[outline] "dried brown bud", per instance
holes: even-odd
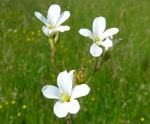
[[[79,71],[74,72],[74,82],[77,84],[79,84],[83,82],[86,78],[85,72],[85,68],[84,67],[78,70]]]

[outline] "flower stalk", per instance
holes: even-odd
[[[59,37],[59,33],[57,32],[49,36],[49,41],[51,49],[51,61],[56,71],[58,70],[55,62],[55,58],[56,48],[55,46],[57,42]]]
[[[72,118],[71,114],[69,114],[65,117],[66,121],[66,124],[71,124],[72,120],[71,122]]]
[[[105,52],[102,57],[101,61],[99,63],[98,59],[99,61],[99,58],[95,58],[95,62],[94,66],[93,71],[91,74],[91,75],[87,80],[87,85],[89,82],[93,77],[100,69],[105,62],[110,58],[110,54],[107,52]]]
[[[91,76],[87,79],[86,83],[87,81],[87,85],[89,82],[93,77],[99,69],[98,66],[98,58],[95,58],[95,61],[93,71],[91,74]]]

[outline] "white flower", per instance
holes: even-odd
[[[65,117],[66,117],[68,113],[75,114],[79,111],[80,107],[79,102],[75,99],[84,96],[85,96],[89,93],[90,89],[88,86],[89,85],[84,84],[73,86],[73,76],[74,70],[73,70],[68,73],[69,72],[65,71],[60,73],[59,74],[57,78],[57,82],[58,88],[54,86],[50,85],[47,85],[42,88],[42,92],[45,97],[51,99],[56,99],[58,100],[55,104],[53,109],[56,116],[60,118]]]
[[[70,12],[69,11],[65,11],[61,13],[61,9],[59,5],[55,4],[54,4],[50,6],[48,10],[47,19],[39,12],[35,11],[37,12],[34,12],[35,16],[47,26],[43,26],[42,29],[44,34],[48,36],[52,33],[55,32],[62,32],[70,30],[70,27],[68,26],[61,26],[61,24],[67,20],[70,16]]]
[[[96,17],[93,22],[93,33],[88,29],[80,29],[79,32],[80,34],[93,40],[93,44],[91,45],[90,50],[91,55],[95,57],[99,57],[102,54],[103,50],[100,46],[102,46],[106,49],[104,50],[108,50],[109,47],[112,47],[113,43],[110,37],[111,37],[120,31],[119,30],[118,28],[113,28],[107,29],[105,32],[106,22],[106,21],[104,17]]]

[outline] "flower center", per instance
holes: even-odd
[[[98,37],[97,36],[94,40],[94,42],[100,41],[102,40]]]
[[[57,27],[55,26],[49,26],[49,28],[48,26],[49,30],[55,29]]]
[[[61,101],[64,102],[70,102],[70,96],[66,94],[62,93],[61,96]]]

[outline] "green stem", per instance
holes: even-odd
[[[104,63],[105,61],[103,58],[99,64],[98,62],[98,58],[96,58],[95,61],[94,68],[93,69],[93,73],[92,71],[91,75],[87,80],[87,84],[88,84],[90,80],[91,82],[91,80],[96,73],[97,73]]]
[[[49,41],[51,48],[51,60],[54,65],[55,63],[55,51],[54,40],[50,38],[49,37]]]
[[[90,77],[88,78],[86,83],[88,84],[89,82],[96,73],[98,70],[98,66],[97,68],[98,64],[98,58],[95,59],[94,69],[93,67],[93,72],[92,72]]]
[[[66,120],[66,124],[71,124],[72,117],[69,113],[65,118]]]
[[[55,34],[53,35],[55,36],[51,36],[49,37],[49,41],[51,48],[51,61],[55,70],[58,71],[55,61],[55,55],[56,51],[55,44],[57,43],[58,37],[58,33],[57,33]]]

